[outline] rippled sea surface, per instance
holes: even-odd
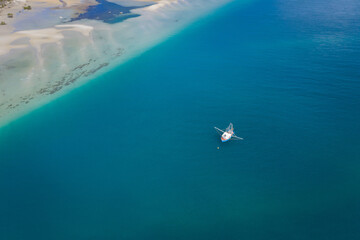
[[[20,119],[0,130],[0,239],[220,239],[258,239],[271,240],[288,239],[347,240],[360,239],[360,2],[353,0],[259,0],[244,4],[237,1],[198,22],[150,51]],[[236,134],[246,139],[240,142],[221,143],[213,127],[225,128],[230,122],[234,123]]]

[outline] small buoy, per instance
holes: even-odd
[[[219,149],[219,147],[216,148]]]

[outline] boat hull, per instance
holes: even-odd
[[[226,142],[230,140],[231,138],[226,139],[222,137],[221,140],[222,142]]]

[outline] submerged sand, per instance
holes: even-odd
[[[65,1],[66,5],[55,0],[46,1],[41,3],[35,1],[26,3],[33,6],[34,12],[30,14],[26,12],[22,15],[15,16],[3,29],[0,25],[0,127],[15,119],[63,94],[95,77],[105,71],[141,53],[170,36],[197,18],[231,0],[166,0],[152,1],[153,5],[132,10],[141,16],[113,24],[104,23],[100,20],[91,20],[85,19],[73,22],[63,21],[87,8],[86,6],[97,4],[93,1],[81,1],[77,0]],[[38,28],[34,27],[29,29],[28,21],[41,19],[44,12],[48,13],[44,15],[47,19],[51,10],[51,17],[43,27]],[[149,1],[111,0],[111,2],[120,4],[124,6],[135,6],[148,5]],[[15,2],[8,11],[18,10],[25,3]],[[0,14],[3,18],[7,12],[3,10]],[[120,81],[127,76],[118,76]],[[25,29],[21,29],[23,25]]]

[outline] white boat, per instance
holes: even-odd
[[[243,138],[236,136],[234,132],[233,124],[231,122],[230,125],[224,130],[222,130],[216,127],[214,127],[217,132],[221,135],[221,140],[222,142],[226,142],[230,140],[243,140]]]

